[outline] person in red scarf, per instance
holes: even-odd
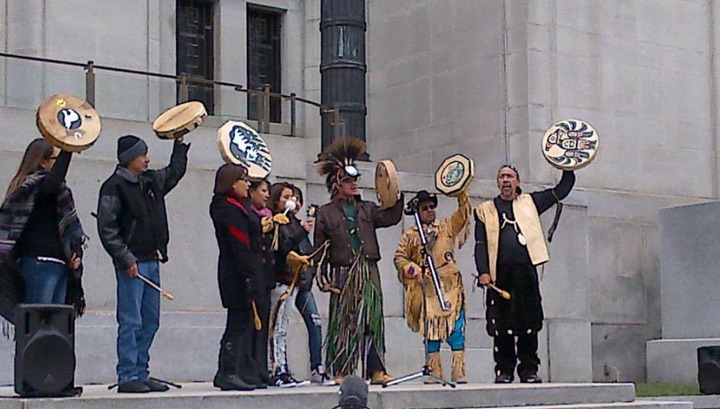
[[[253,335],[254,334],[252,304],[257,297],[258,287],[258,279],[262,269],[262,261],[260,257],[260,225],[251,218],[251,210],[247,200],[249,193],[249,182],[247,178],[247,171],[242,165],[226,164],[218,169],[215,179],[214,195],[210,207],[210,212],[219,249],[218,264],[218,283],[223,307],[227,309],[227,319],[219,354],[218,370],[213,382],[214,386],[223,390],[255,390],[258,370],[252,355]]]

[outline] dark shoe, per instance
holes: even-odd
[[[165,392],[169,390],[169,386],[165,384],[152,379],[149,379],[143,382],[150,388],[150,392]]]
[[[214,387],[218,388],[224,391],[232,390],[245,391],[251,391],[257,388],[253,385],[251,385],[246,383],[234,374],[229,375],[218,373],[215,377],[213,381]]]
[[[130,381],[118,385],[118,393],[146,393],[151,392],[150,387],[145,383],[141,381]]]
[[[520,378],[521,383],[528,383],[537,384],[542,383],[542,380],[536,373],[521,377],[521,380]]]
[[[285,388],[296,387],[297,383],[288,373],[282,373],[275,376],[272,381],[271,385],[276,387]]]
[[[494,382],[497,384],[508,384],[513,382],[513,378],[512,375],[506,374],[500,374],[498,375],[497,375]]]
[[[224,391],[231,390],[250,391],[255,389],[254,384],[243,381],[236,373],[237,365],[237,353],[235,345],[232,341],[227,340],[222,342],[219,354],[218,363],[219,368],[213,380],[213,385],[218,388]]]

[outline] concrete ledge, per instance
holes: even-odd
[[[720,345],[720,338],[701,338],[699,339],[665,339],[648,341],[646,344],[647,352],[647,370],[648,382],[664,382],[691,385],[697,385],[697,375],[698,371],[697,360],[697,348],[705,346]]]
[[[597,384],[483,385],[472,384],[461,385],[454,389],[447,387],[408,383],[384,389],[379,386],[371,386],[368,405],[372,409],[396,409],[415,408],[419,409],[542,406],[586,407],[590,404],[601,405],[595,407],[622,407],[634,400],[634,386],[630,384]],[[207,409],[238,408],[288,409],[331,408],[337,404],[337,386],[331,387],[312,386],[283,389],[275,388],[249,392],[221,392],[208,383],[189,383],[179,390],[173,389],[167,393],[140,395],[120,395],[102,386],[88,386],[81,397],[71,398],[20,399],[16,398],[0,398],[0,409],[32,408],[53,409],[69,408],[82,409],[106,408],[110,407],[120,409],[162,407],[177,409],[201,407]],[[658,403],[627,406],[638,408],[661,408]],[[13,396],[12,388],[0,388],[0,396]]]
[[[644,397],[641,399],[648,401],[664,401],[683,402],[690,403],[694,409],[715,409],[720,408],[720,395],[687,395],[683,396],[652,397]]]

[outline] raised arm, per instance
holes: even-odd
[[[44,179],[42,183],[39,191],[41,195],[54,195],[58,194],[63,183],[66,178],[72,156],[72,153],[65,151],[61,151],[57,158],[55,163]]]
[[[563,171],[561,179],[555,187],[541,191],[531,193],[531,196],[535,204],[539,214],[541,214],[554,205],[554,204],[568,196],[574,185],[575,181],[575,175],[573,171]]]
[[[153,172],[153,176],[156,180],[159,188],[166,194],[172,190],[175,187],[185,174],[187,166],[187,153],[190,147],[190,143],[181,143],[176,140],[173,145],[173,150],[171,156],[169,165],[162,169]]]
[[[374,227],[379,228],[389,227],[399,223],[402,217],[404,202],[404,194],[401,193],[399,198],[393,207],[382,209],[376,205],[372,204]]]
[[[472,211],[469,197],[467,193],[463,191],[457,197],[458,207],[454,213],[449,217],[442,221],[446,222],[449,230],[453,236],[458,235],[467,224]]]

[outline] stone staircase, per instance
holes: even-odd
[[[508,385],[478,384],[460,385],[454,388],[416,383],[406,383],[392,387],[371,386],[367,407],[375,409],[495,408],[576,409],[692,409],[692,402],[647,401],[635,400],[634,384],[546,384],[534,385],[512,384]],[[180,389],[173,389],[167,393],[139,395],[120,395],[102,385],[87,386],[82,396],[73,398],[20,399],[13,397],[12,387],[0,387],[0,409],[60,409],[69,408],[98,409],[102,408],[133,409],[157,408],[190,409],[202,408],[211,409],[249,408],[276,409],[330,409],[338,403],[338,387],[311,386],[285,389],[274,388],[250,392],[221,392],[208,383],[187,383]]]

